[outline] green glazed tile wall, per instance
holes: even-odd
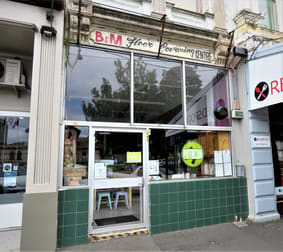
[[[88,216],[89,194],[89,189],[70,189],[68,190],[59,191],[58,198],[58,216],[57,239],[57,246],[58,248],[83,244],[88,244]]]
[[[236,215],[245,219],[248,217],[248,202],[247,183],[246,178],[228,178],[226,179],[219,179],[199,181],[169,182],[168,183],[150,184],[150,197],[151,233],[153,234],[204,226],[233,221]]]

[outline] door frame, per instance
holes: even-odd
[[[148,183],[149,185],[148,176],[148,168],[149,150],[148,139],[149,129],[145,128],[144,129],[128,128],[99,127],[93,126],[89,126],[89,158],[88,162],[89,172],[88,176],[89,196],[89,234],[95,234],[114,231],[120,230],[144,228],[149,228],[149,190]],[[143,200],[142,198],[143,206],[143,211],[141,212],[141,216],[143,213],[143,222],[136,224],[125,224],[112,226],[96,229],[94,229],[92,225],[93,219],[93,203],[94,197],[93,192],[94,188],[92,183],[94,182],[93,175],[95,160],[95,155],[91,155],[95,152],[95,133],[98,131],[116,132],[127,133],[138,133],[142,134],[143,156],[142,154],[143,162],[143,176],[141,179],[142,187],[142,192]],[[131,179],[132,180],[137,178],[123,178],[119,179],[112,179],[116,183],[124,179],[124,182],[131,183]],[[105,179],[100,182],[109,181],[109,179]]]

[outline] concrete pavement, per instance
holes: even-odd
[[[59,251],[283,251],[283,218],[280,221],[264,223],[251,223],[246,227],[239,228],[230,223],[221,224],[210,226],[180,231],[151,235],[142,235],[95,242],[84,245],[64,248]],[[20,243],[20,230],[0,232],[0,251],[17,251]]]
[[[62,251],[283,251],[283,218],[279,221],[266,223],[251,223],[246,227],[239,228],[230,223],[221,224],[199,228],[153,235],[145,235],[108,240],[109,241],[100,241],[81,246],[66,248],[62,249]]]
[[[15,230],[3,231],[0,231],[0,252],[13,251],[18,251],[20,246],[20,240],[21,230],[19,229]]]

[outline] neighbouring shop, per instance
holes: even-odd
[[[15,228],[21,227],[22,221],[23,196],[26,189],[26,179],[27,171],[28,149],[29,127],[32,71],[34,40],[34,33],[31,26],[20,24],[17,20],[11,21],[0,20],[0,30],[1,34],[0,49],[0,229]]]
[[[247,67],[248,79],[247,78],[249,97],[249,130],[250,136],[253,177],[255,193],[253,201],[254,201],[255,212],[253,213],[255,221],[261,221],[279,219],[282,214],[283,196],[283,188],[282,177],[283,173],[282,158],[282,115],[282,100],[283,67],[282,56],[283,48],[282,43],[275,45],[257,51],[254,58],[249,62]]]
[[[62,160],[58,207],[58,230],[57,247],[69,246],[88,242],[89,235],[122,230],[147,228],[153,234],[232,221],[237,217],[245,219],[248,215],[247,181],[245,177],[235,177],[232,146],[231,140],[232,122],[230,112],[230,99],[229,72],[220,64],[216,63],[215,48],[211,46],[200,46],[196,43],[186,43],[164,38],[160,57],[156,57],[160,37],[146,34],[147,30],[139,33],[134,31],[139,24],[134,24],[128,32],[120,32],[108,23],[101,29],[101,19],[90,20],[90,35],[81,37],[80,46],[75,43],[75,31],[69,29],[70,41],[66,58],[66,80],[64,110],[64,118],[62,126]],[[197,31],[210,36],[217,36],[214,32]]]

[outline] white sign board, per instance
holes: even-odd
[[[250,105],[249,109],[252,110],[283,102],[283,53],[281,53],[251,61],[249,63],[249,95]]]
[[[95,179],[105,179],[107,176],[107,166],[103,163],[95,163],[94,178]]]
[[[159,160],[149,160],[148,164],[149,166],[149,175],[158,175],[159,173]]]
[[[252,139],[252,147],[257,148],[270,148],[271,146],[270,136],[253,136]]]

